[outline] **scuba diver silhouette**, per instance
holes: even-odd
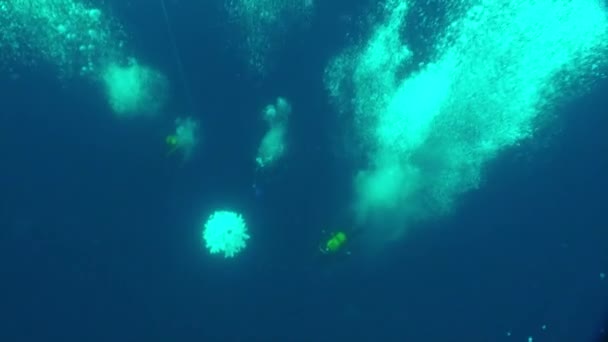
[[[334,254],[344,250],[344,248],[348,239],[346,233],[342,231],[338,231],[330,233],[329,238],[324,241],[321,241],[319,248],[320,252],[324,254]]]
[[[361,228],[360,224],[356,223],[349,211],[343,211],[331,220],[334,223],[330,223],[329,226],[338,227],[349,227],[347,228],[321,229],[322,236],[319,242],[318,247],[320,254],[323,258],[335,258],[341,256],[349,256],[352,254],[350,248],[356,248],[353,244],[358,244],[357,242],[363,230]]]
[[[354,237],[356,237],[359,230],[349,229],[351,230],[339,230],[333,231],[328,234],[325,231],[321,231],[327,235],[320,241],[318,248],[322,255],[346,255],[350,256],[352,254],[348,247],[352,242]]]

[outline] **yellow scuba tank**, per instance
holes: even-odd
[[[345,233],[341,231],[339,231],[332,234],[325,244],[320,245],[320,251],[325,254],[332,254],[338,252],[345,244],[347,240],[347,237]]]

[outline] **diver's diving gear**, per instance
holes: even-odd
[[[347,240],[347,237],[345,233],[341,231],[337,231],[339,232],[332,233],[327,241],[319,246],[320,251],[324,254],[333,254],[341,250],[344,246]]]

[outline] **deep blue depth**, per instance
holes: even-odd
[[[323,88],[322,77],[327,60],[347,46],[343,33],[359,28],[353,19],[367,7],[347,0],[322,3],[308,30],[296,30],[280,50],[270,56],[274,65],[264,79],[250,73],[238,47],[239,33],[212,1],[166,1],[187,78],[185,87],[175,61],[158,1],[118,2],[112,7],[133,37],[132,45],[141,59],[167,73],[174,87],[166,114],[156,119],[116,120],[96,86],[82,80],[59,81],[52,69],[23,70],[17,80],[0,80],[0,152],[0,341],[528,341],[593,341],[600,335],[608,303],[608,280],[599,276],[608,270],[608,208],[605,195],[608,191],[607,82],[602,80],[590,94],[560,107],[557,120],[541,140],[525,144],[489,165],[482,188],[463,197],[455,215],[431,223],[377,255],[326,259],[317,253],[322,230],[343,225],[355,161],[343,151],[344,132]],[[293,103],[289,153],[278,169],[267,175],[256,175],[252,158],[265,129],[259,110],[282,95]],[[210,212],[228,206],[246,216],[252,237],[246,250],[233,261],[209,256],[201,242],[201,226]],[[196,116],[202,124],[202,149],[188,165],[165,155],[164,136],[173,129],[173,118],[186,115]]]

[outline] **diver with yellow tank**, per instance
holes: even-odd
[[[349,240],[346,231],[334,231],[329,234],[327,238],[322,241],[319,246],[319,250],[322,254],[329,255],[343,254],[350,255],[351,253],[346,247]]]

